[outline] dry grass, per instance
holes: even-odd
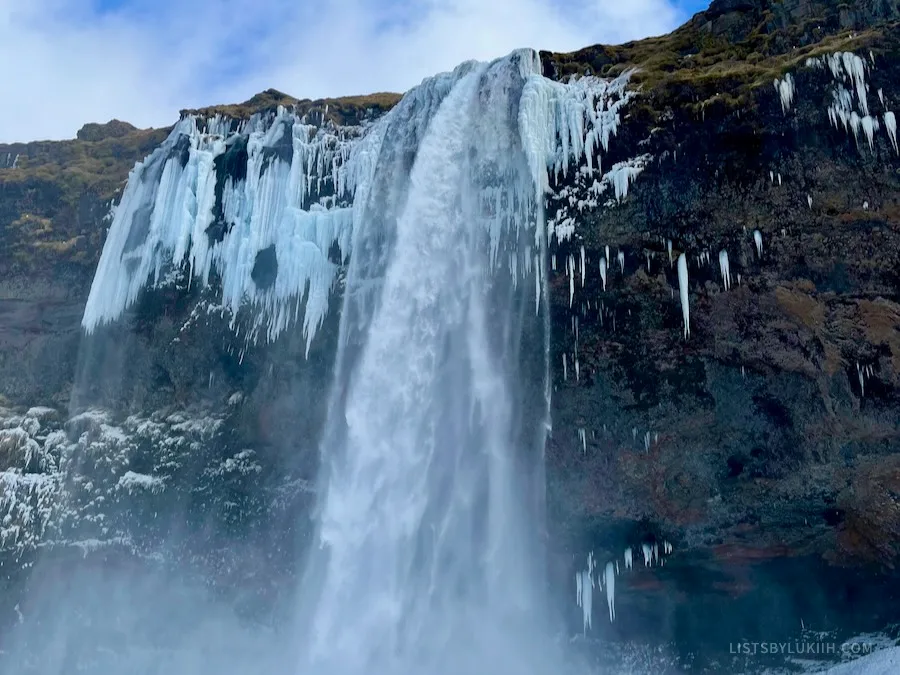
[[[274,89],[269,89],[240,104],[212,106],[198,109],[186,109],[181,111],[182,116],[190,114],[205,116],[220,115],[234,119],[244,120],[256,113],[274,111],[279,106],[295,109],[300,115],[316,111],[324,115],[327,108],[327,118],[338,124],[347,124],[368,111],[378,113],[385,112],[395,105],[401,98],[400,94],[383,92],[366,95],[311,100],[307,99],[298,99]]]

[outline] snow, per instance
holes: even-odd
[[[821,671],[820,675],[894,675],[900,671],[900,646],[880,650],[861,658]]]
[[[678,273],[679,291],[683,317],[684,327],[684,336],[686,340],[690,334],[690,326],[688,290],[688,274],[686,254],[682,252],[679,256],[677,265]]]
[[[117,488],[132,493],[139,491],[144,491],[156,494],[164,490],[164,482],[162,478],[145,474],[142,474],[131,471],[127,471],[118,481]]]

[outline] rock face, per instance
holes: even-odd
[[[894,0],[864,2],[720,0],[671,35],[614,47],[596,46],[571,54],[542,54],[546,75],[614,75],[634,66],[639,93],[628,107],[603,169],[609,185],[602,195],[575,170],[559,177],[547,204],[558,233],[569,218],[575,230],[552,243],[553,435],[547,450],[548,501],[554,582],[565,595],[589,551],[603,565],[633,549],[636,570],[619,579],[617,623],[593,622],[599,633],[624,639],[652,636],[689,643],[717,623],[713,652],[749,635],[771,638],[772,622],[785,632],[817,612],[829,625],[878,626],[898,618],[889,612],[900,548],[900,167],[893,110],[900,109],[900,3]],[[64,517],[54,531],[58,540],[164,540],[145,519],[163,494],[181,509],[207,503],[193,522],[215,540],[212,567],[224,571],[229,545],[273,517],[296,518],[310,507],[307,496],[287,507],[276,499],[290,485],[314,485],[316,453],[337,319],[332,312],[305,360],[302,335],[288,332],[274,344],[244,352],[209,294],[180,280],[141,298],[124,323],[86,344],[76,372],[81,314],[105,233],[104,218],[131,165],[159,143],[167,130],[139,131],[115,121],[83,128],[77,141],[0,147],[0,403],[5,405],[0,441],[0,483],[40,511],[41,490],[59,490],[51,477],[23,484],[23,475],[54,475],[70,454],[111,457],[96,497],[115,503],[98,531],[87,506],[73,514],[83,531],[70,537]],[[356,124],[393,106],[393,94],[310,103],[270,90],[243,104],[204,111],[238,118],[283,104],[337,124]],[[66,410],[78,375],[126,364],[128,375],[103,391],[89,391],[90,377],[74,393],[103,403],[107,411],[67,422],[26,408],[45,404]],[[43,533],[23,533],[0,545],[7,569],[19,569]],[[673,547],[664,567],[643,565],[642,546]],[[784,599],[777,609],[759,599],[760,588],[779,588]],[[285,547],[285,562],[307,534],[301,529]],[[581,610],[568,600],[565,609],[580,629]],[[863,597],[871,611],[845,615]],[[212,435],[192,437],[199,419]],[[261,279],[277,261],[258,261]],[[208,484],[185,476],[218,477]],[[91,451],[98,442],[116,450]]]
[[[900,69],[896,3],[858,3],[852,12],[833,3],[718,2],[675,34],[652,41],[547,58],[549,72],[566,72],[615,72],[626,64],[645,62],[643,100],[633,105],[614,148],[639,148],[647,157],[624,198],[591,209],[589,189],[570,177],[557,186],[558,221],[575,216],[575,236],[555,249],[554,338],[554,434],[548,451],[549,501],[580,568],[589,549],[601,563],[645,542],[672,542],[676,553],[663,570],[620,583],[617,595],[647,622],[690,622],[671,597],[688,593],[697,606],[736,618],[728,604],[758,591],[762,583],[787,593],[796,582],[790,561],[803,561],[809,596],[822,597],[827,586],[845,594],[855,572],[835,573],[834,567],[862,571],[887,594],[899,559],[900,507],[895,486],[900,446],[900,160],[890,127]],[[840,90],[855,86],[829,53],[853,50],[864,62],[868,114],[879,129],[869,140],[859,121],[841,122]],[[776,610],[756,611],[756,635],[767,620],[802,619],[793,600]],[[686,338],[676,260],[686,255],[690,332]],[[842,609],[832,606],[822,613],[833,626]],[[748,628],[725,618],[733,639]],[[697,589],[694,579],[701,573],[715,583]],[[574,262],[573,294],[565,260]],[[780,52],[790,34],[790,53]],[[632,161],[625,154],[606,161]]]

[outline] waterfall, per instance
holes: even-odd
[[[128,351],[116,343],[129,313],[152,311],[155,290],[189,303],[168,349],[174,351],[206,315],[218,315],[238,349],[237,371],[261,344],[302,336],[308,357],[328,314],[340,308],[337,340],[329,330],[314,349],[328,353],[330,381],[304,390],[325,392],[314,540],[295,568],[297,597],[286,600],[293,618],[273,626],[249,625],[212,603],[185,608],[174,580],[144,582],[144,572],[114,580],[128,590],[109,599],[95,577],[60,601],[51,591],[46,605],[54,642],[43,653],[46,673],[64,672],[71,644],[110,665],[97,672],[273,672],[334,675],[434,675],[567,672],[544,590],[544,448],[550,428],[548,245],[572,235],[575,219],[556,225],[543,213],[552,183],[561,177],[596,182],[596,197],[614,185],[615,167],[602,176],[600,157],[617,131],[621,107],[629,100],[628,73],[609,81],[589,76],[563,83],[544,78],[538,53],[524,49],[489,64],[470,62],[422,82],[385,115],[345,127],[280,108],[242,121],[186,115],[153,153],[135,166],[112,219],[81,323],[93,342],[82,348],[79,391],[121,377],[122,387],[95,387],[108,400],[127,385]],[[73,619],[84,605],[106,631]],[[133,627],[126,642],[116,641],[123,620]],[[181,618],[184,629],[169,630],[169,611]],[[17,634],[32,635],[31,624],[22,624]]]
[[[346,289],[342,351],[322,456],[329,461],[321,514],[318,593],[305,593],[311,639],[301,672],[370,673],[486,673],[534,668],[542,627],[541,568],[536,537],[541,521],[543,443],[548,425],[546,311],[537,317],[532,304],[534,281],[518,275],[542,275],[542,269],[529,266],[540,210],[519,124],[519,105],[531,62],[527,51],[489,65],[465,64],[449,77],[429,81],[397,109],[398,125],[388,119],[375,176],[402,176],[411,126],[405,116],[421,97],[441,102],[427,110],[414,162],[401,189],[391,182],[373,185],[362,213],[377,212],[381,217],[362,224],[358,237],[379,239],[382,248],[356,246]],[[365,328],[348,337],[358,293],[369,292],[374,269],[383,271],[377,298],[367,295]],[[392,238],[383,237],[384,220],[397,218]],[[511,256],[523,264],[506,267]]]

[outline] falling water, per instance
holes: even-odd
[[[377,178],[360,217],[377,212],[377,220],[359,227],[357,237],[380,245],[358,246],[347,281],[342,349],[323,455],[331,460],[321,514],[321,549],[312,563],[318,597],[307,591],[305,611],[311,637],[301,671],[358,674],[534,672],[544,607],[536,533],[540,530],[543,441],[548,427],[546,311],[535,313],[533,290],[542,268],[524,264],[533,257],[536,191],[519,130],[519,103],[526,80],[528,52],[487,65],[465,64],[449,75],[426,82],[400,105],[382,137],[376,176],[389,177],[408,170],[408,185]],[[421,114],[421,101],[432,104],[426,127],[410,125],[406,114]],[[393,236],[384,237],[385,221],[397,218]],[[411,145],[418,145],[413,165],[404,167]],[[384,277],[373,280],[372,271],[380,269]],[[523,264],[506,267],[511,256]]]

